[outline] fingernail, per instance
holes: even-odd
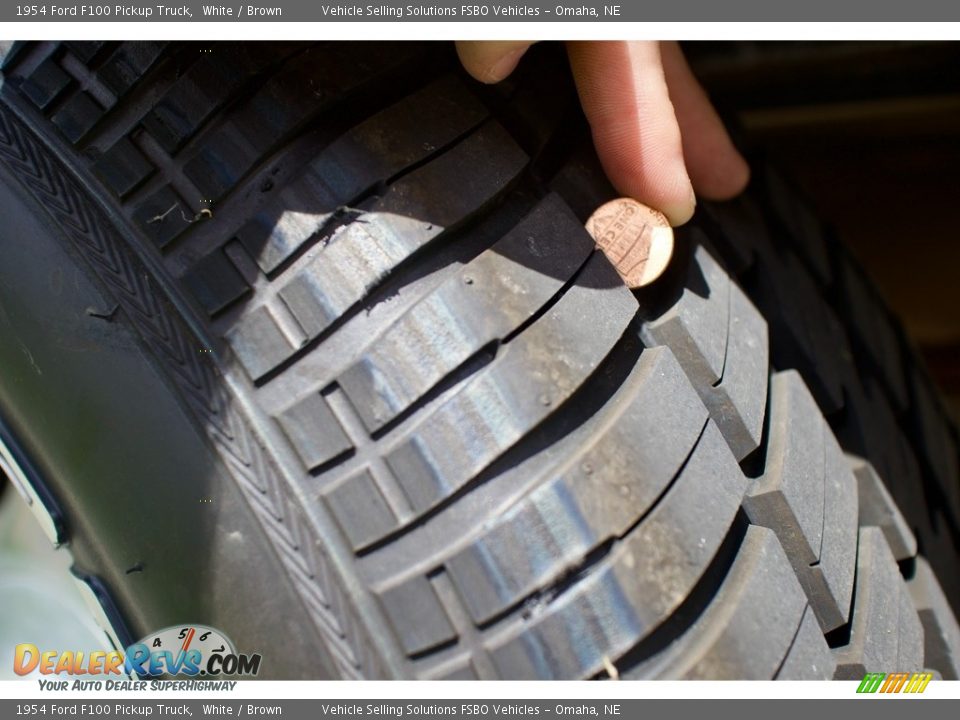
[[[662,211],[668,218],[674,227],[680,226],[686,223],[693,217],[696,206],[696,196],[691,186],[688,186],[689,192],[688,197],[686,201],[672,206],[663,208]]]
[[[518,48],[507,52],[503,55],[489,68],[485,74],[485,81],[488,83],[496,83],[501,81],[511,74],[516,67],[527,48]]]

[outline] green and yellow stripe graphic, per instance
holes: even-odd
[[[927,685],[933,677],[932,673],[918,672],[910,673],[903,672],[899,673],[867,673],[858,688],[856,693],[923,693]]]

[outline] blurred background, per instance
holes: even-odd
[[[936,381],[946,395],[955,421],[960,414],[960,235],[960,43],[898,42],[702,42],[683,45],[692,66],[721,112],[738,122],[741,142],[761,152],[798,185],[819,217],[826,221],[856,255],[925,358]]]

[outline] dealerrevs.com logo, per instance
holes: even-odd
[[[226,676],[256,676],[260,670],[261,654],[238,654],[232,643],[222,632],[210,627],[200,625],[170,626],[148,636],[122,651],[97,651],[86,653],[79,651],[42,650],[32,643],[17,644],[14,656],[14,672],[22,677],[37,672],[43,675],[152,677],[167,676],[209,677]]]

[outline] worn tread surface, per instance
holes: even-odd
[[[913,577],[908,580],[908,588],[924,629],[924,667],[936,669],[944,679],[955,680],[960,679],[960,628],[940,585],[926,560],[920,556],[917,560]]]
[[[687,632],[664,650],[632,671],[631,676],[676,679],[769,679],[775,675],[793,648],[808,603],[774,532],[758,526],[750,526],[731,568],[711,605]]]
[[[860,679],[867,672],[885,672],[880,668],[924,668],[924,631],[907,587],[881,530],[873,527],[864,527],[860,532],[857,567],[856,594],[848,644],[833,650],[837,664],[836,677],[840,679]]]
[[[817,680],[833,677],[835,673],[836,662],[821,631],[819,623],[812,609],[807,606],[793,642],[775,677],[784,680]]]
[[[583,220],[611,192],[587,143],[569,79],[550,69],[552,50],[537,47],[509,82],[492,89],[473,85],[442,46],[272,43],[216,46],[211,54],[185,43],[42,43],[5,48],[0,156],[72,237],[86,265],[118,296],[118,322],[131,323],[243,490],[301,600],[290,616],[318,629],[343,677],[522,678],[647,677],[814,679],[926,667],[957,675],[957,552],[960,505],[956,433],[908,345],[864,276],[780,176],[761,166],[748,194],[733,203],[706,204],[689,226],[678,230],[677,254],[663,280],[636,294],[626,289],[583,229]]]

